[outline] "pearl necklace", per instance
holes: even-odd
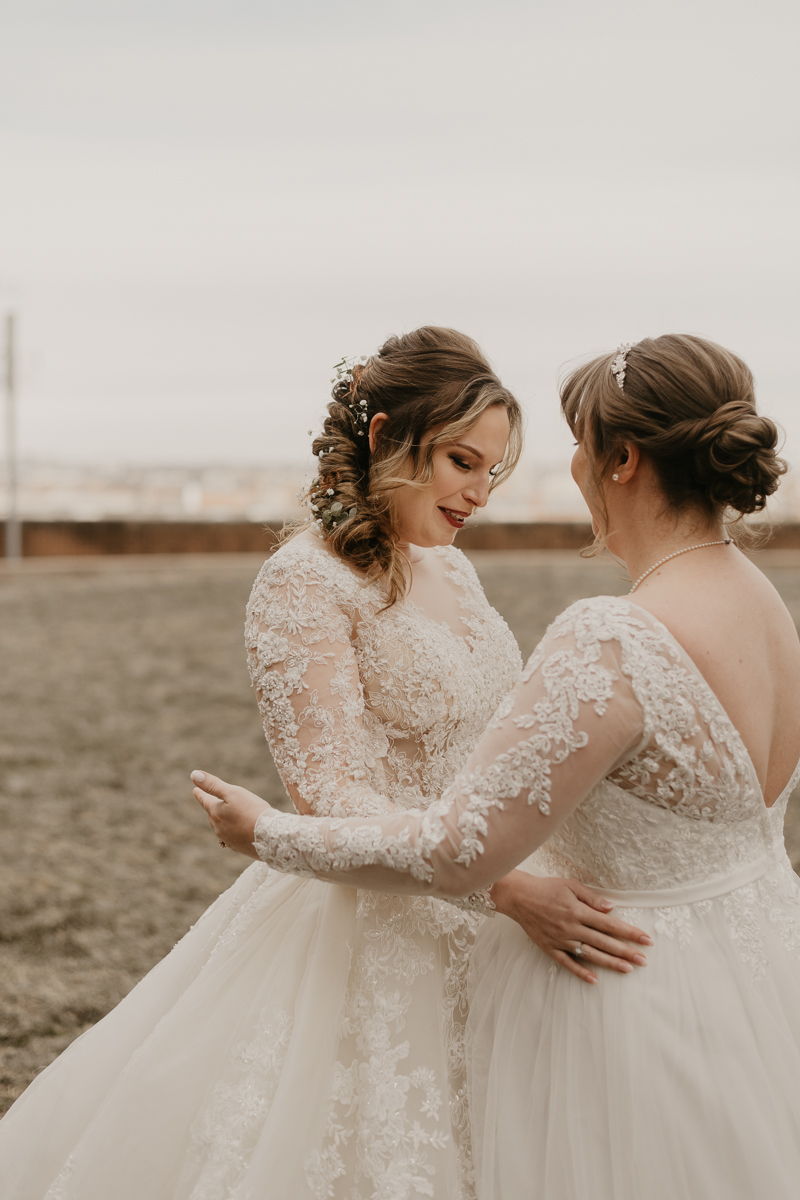
[[[720,545],[730,545],[733,539],[719,539],[721,540],[707,542],[684,548],[673,553],[660,560],[641,575],[632,586],[628,594],[633,594],[641,583],[653,572],[669,560],[682,554],[695,550],[711,546]]]

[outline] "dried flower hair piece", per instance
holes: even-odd
[[[626,359],[628,353],[632,347],[631,342],[619,345],[617,349],[617,354],[611,364],[611,372],[615,377],[621,391],[623,390],[627,364]]]
[[[354,506],[349,509],[345,509],[341,503],[336,501],[328,508],[322,511],[320,516],[315,518],[317,524],[323,532],[337,526],[346,520],[355,517],[358,509]]]
[[[364,364],[368,361],[366,356],[346,358],[344,355],[339,362],[333,366],[335,374],[331,379],[331,383],[335,384],[344,382],[351,386],[353,380],[353,370],[355,366]]]
[[[368,422],[367,410],[367,402],[365,398],[358,399],[354,387],[354,367],[364,365],[368,360],[366,356],[348,358],[344,357],[334,366],[335,376],[330,380],[334,385],[345,384],[352,399],[344,401],[353,411],[358,421],[364,424]],[[365,437],[365,431],[359,428],[358,436]]]
[[[310,508],[313,520],[323,535],[339,525],[344,521],[357,515],[356,505],[346,509],[340,501],[335,500],[336,491],[318,478],[296,493],[301,506]]]

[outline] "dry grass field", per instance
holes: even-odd
[[[18,571],[0,575],[0,1111],[78,1034],[102,1017],[181,936],[203,910],[248,864],[218,847],[191,795],[187,773],[197,765],[246,785],[281,806],[285,799],[264,741],[244,662],[242,627],[244,606],[260,560],[252,555],[217,555],[61,562],[29,561]],[[615,566],[584,562],[570,552],[482,553],[473,555],[492,603],[505,615],[527,656],[553,615],[581,595],[626,591],[628,587]],[[800,563],[766,567],[800,624]],[[788,836],[795,863],[800,862],[800,797],[794,797]]]

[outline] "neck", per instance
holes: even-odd
[[[725,534],[721,523],[715,519],[694,514],[689,518],[668,519],[658,522],[637,524],[609,536],[608,548],[625,563],[632,581],[636,580],[658,561],[678,552],[700,544],[724,539]]]
[[[424,556],[423,551],[417,546],[406,541],[397,540],[396,543],[396,548],[405,558],[410,565],[420,562]]]

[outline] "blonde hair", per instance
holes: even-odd
[[[389,338],[365,364],[352,368],[352,378],[335,382],[322,434],[314,439],[311,450],[319,460],[318,473],[306,496],[315,509],[310,519],[288,526],[281,535],[284,541],[316,523],[329,548],[355,571],[384,582],[389,607],[404,596],[407,585],[404,557],[397,547],[393,501],[396,490],[405,486],[424,488],[433,480],[433,453],[438,445],[458,439],[491,407],[503,406],[511,425],[507,452],[490,485],[493,490],[516,466],[522,447],[522,412],[516,399],[500,382],[475,342],[465,335],[447,328],[423,327],[407,334]],[[376,413],[385,413],[388,419],[381,428],[374,453],[369,453],[369,423]]]
[[[627,352],[624,386],[620,388],[611,368],[617,352],[596,358],[569,374],[561,388],[561,408],[575,437],[586,453],[590,477],[599,497],[624,442],[634,443],[652,462],[669,510],[677,512],[696,506],[710,516],[736,523],[744,515],[762,511],[788,465],[777,455],[778,429],[772,421],[756,412],[753,375],[740,357],[714,343],[691,335],[675,334],[641,340]]]

